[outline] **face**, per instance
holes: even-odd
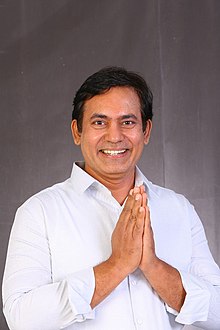
[[[98,95],[85,102],[82,126],[82,132],[78,132],[76,121],[72,121],[72,131],[75,144],[80,145],[85,162],[85,171],[101,182],[106,181],[110,181],[116,179],[123,179],[134,177],[134,169],[142,153],[144,145],[148,143],[150,135],[152,123],[148,119],[145,132],[143,132],[139,98],[135,91],[131,88],[127,87],[114,87],[104,94]]]

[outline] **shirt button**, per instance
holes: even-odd
[[[136,280],[132,280],[132,282],[131,282],[134,287],[137,283],[137,281]]]
[[[142,319],[137,319],[137,324],[140,325],[144,322],[143,321]]]

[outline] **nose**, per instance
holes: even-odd
[[[123,136],[121,127],[120,127],[119,123],[115,122],[111,122],[111,123],[108,127],[106,132],[106,136],[105,137],[106,141],[115,143],[117,142],[121,142],[123,140]]]

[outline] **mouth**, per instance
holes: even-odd
[[[99,150],[104,154],[108,156],[116,156],[125,154],[128,149],[114,150],[104,149]]]

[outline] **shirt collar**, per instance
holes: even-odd
[[[97,187],[101,187],[105,190],[108,190],[105,186],[95,179],[86,172],[84,170],[84,162],[74,162],[73,167],[70,179],[73,184],[74,190],[79,194],[83,194],[88,188],[92,187],[96,188]],[[155,192],[153,188],[153,184],[144,176],[140,169],[136,166],[135,179],[135,186],[139,186],[143,184],[144,184],[145,188],[145,190],[149,196],[151,191],[155,194]]]
[[[159,196],[157,192],[156,186],[144,176],[144,175],[138,167],[136,167],[136,171],[135,176],[136,177],[135,182],[135,186],[139,186],[143,184],[145,186],[145,190],[147,194],[149,200],[153,198],[158,198]]]
[[[74,189],[77,193],[82,194],[92,185],[96,182],[98,181],[96,180],[86,172],[84,170],[84,162],[75,162],[73,165],[72,171],[70,179],[73,185]]]

